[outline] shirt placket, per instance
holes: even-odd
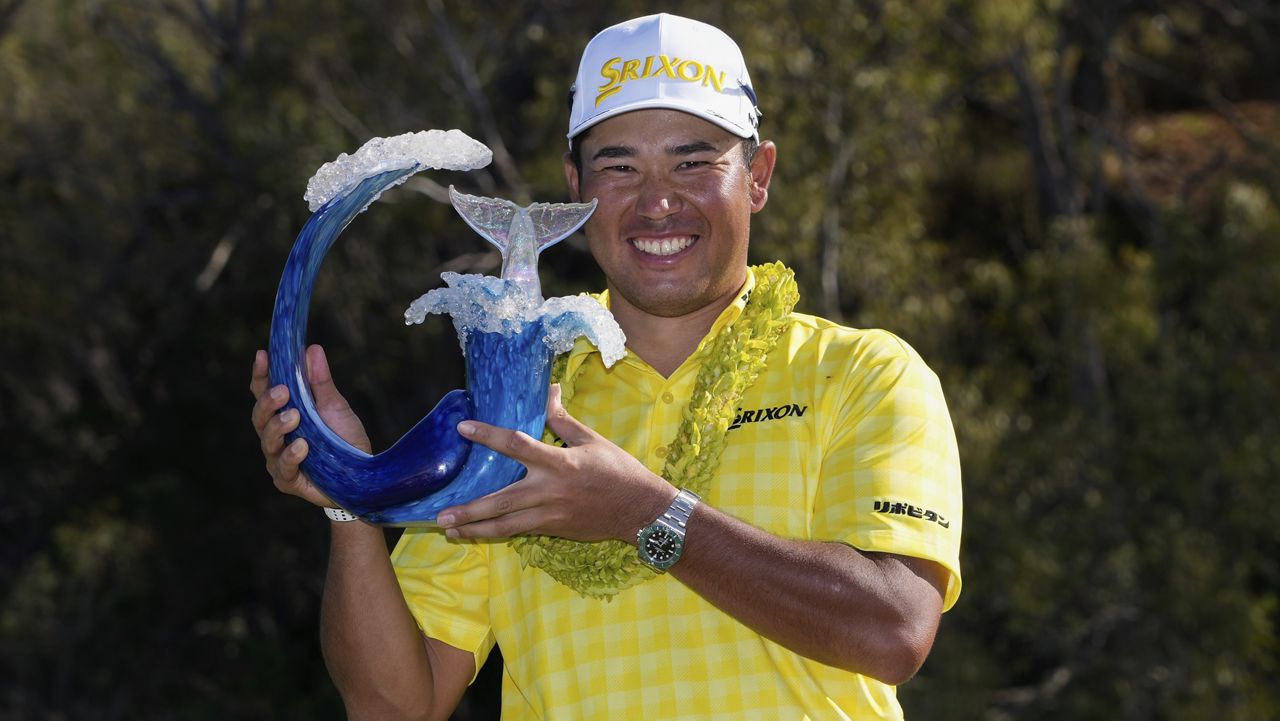
[[[686,367],[681,367],[670,378],[664,378],[655,373],[657,378],[651,398],[646,430],[650,440],[644,461],[646,466],[656,473],[661,474],[681,423],[684,410],[696,379],[693,371]]]

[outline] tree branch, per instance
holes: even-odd
[[[518,202],[524,204],[531,201],[531,192],[500,134],[493,109],[484,91],[473,60],[463,51],[441,0],[426,0],[426,4],[434,20],[433,27],[464,89],[467,99],[479,121],[486,145],[492,150],[494,163],[501,171]]]
[[[827,172],[827,195],[820,234],[820,264],[824,315],[837,322],[843,320],[840,305],[840,253],[843,237],[841,230],[841,203],[837,195],[845,188],[849,169],[855,155],[855,143],[844,130],[842,97],[833,91],[829,98],[824,127],[824,134],[828,147],[837,149]]]

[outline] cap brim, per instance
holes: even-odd
[[[667,109],[681,111],[709,122],[741,138],[749,138],[758,137],[755,128],[745,128],[722,117],[674,98],[654,98],[621,106],[592,117],[571,131],[567,136],[570,141],[595,125],[616,116],[632,111],[648,109]]]

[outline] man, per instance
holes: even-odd
[[[584,340],[569,353],[547,407],[553,444],[469,420],[457,428],[463,435],[523,462],[529,473],[512,487],[439,514],[440,529],[410,529],[388,561],[380,530],[360,522],[334,522],[321,625],[326,661],[352,718],[447,718],[495,642],[504,654],[503,718],[726,718],[901,718],[893,687],[915,674],[931,647],[941,613],[959,594],[960,487],[955,438],[936,378],[909,346],[883,331],[856,331],[790,310],[796,299],[790,275],[778,266],[747,267],[750,216],[764,207],[778,149],[758,139],[755,95],[738,46],[711,25],[659,14],[608,28],[586,46],[573,95],[565,173],[573,201],[600,201],[584,232],[609,284],[602,297],[627,335],[629,356],[610,369]],[[283,442],[298,422],[282,387],[268,388],[265,353],[259,351],[253,373],[254,420],[276,487],[324,507],[333,505],[299,471],[306,441]],[[322,414],[334,430],[367,449],[361,424],[334,388],[321,350],[308,349],[310,380]]]

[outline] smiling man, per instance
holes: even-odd
[[[791,272],[778,264],[747,266],[751,216],[765,207],[778,148],[757,136],[760,113],[743,58],[733,40],[712,26],[663,13],[603,30],[584,50],[572,98],[566,177],[573,200],[600,203],[584,232],[609,285],[599,297],[627,333],[629,356],[610,369],[584,340],[559,361],[545,440],[467,420],[458,431],[525,464],[527,476],[501,492],[440,512],[440,529],[407,530],[389,563],[379,529],[336,519],[321,623],[326,660],[352,718],[447,718],[495,643],[504,654],[503,719],[839,719],[902,718],[893,688],[915,674],[931,648],[941,614],[958,596],[961,494],[955,438],[937,378],[910,347],[887,332],[850,329],[792,310],[798,298]],[[276,486],[322,506],[332,505],[299,471],[306,441],[284,446],[284,434],[298,425],[281,388],[268,388],[264,352],[253,368],[254,420]],[[331,428],[368,447],[361,426],[334,387],[318,347],[307,355],[315,397]]]

